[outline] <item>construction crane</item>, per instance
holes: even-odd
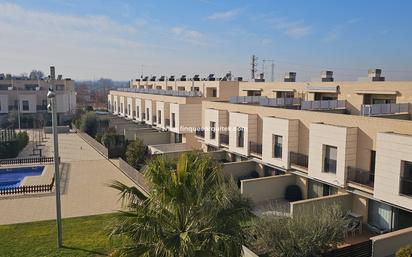
[[[274,79],[274,60],[272,59],[263,59],[262,62],[262,71],[264,75],[265,71],[265,62],[271,62],[271,80],[273,83]]]

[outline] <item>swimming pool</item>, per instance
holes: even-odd
[[[3,189],[13,187],[17,187],[21,185],[21,183],[26,176],[39,176],[43,173],[44,167],[45,166],[37,166],[33,167],[28,167],[10,168],[6,168],[0,169],[0,189]]]

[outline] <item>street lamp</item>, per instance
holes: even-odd
[[[54,161],[55,169],[56,201],[56,211],[57,233],[57,246],[58,248],[62,247],[62,237],[61,214],[61,210],[60,187],[60,176],[59,165],[60,163],[58,147],[58,140],[57,121],[56,98],[56,94],[54,91],[54,67],[50,67],[51,74],[49,82],[50,84],[49,90],[47,94],[47,98],[51,101],[48,105],[48,110],[52,112],[52,127],[54,147]]]

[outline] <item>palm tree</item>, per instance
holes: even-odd
[[[240,257],[244,240],[241,224],[251,216],[249,201],[243,198],[233,182],[228,182],[223,179],[220,172],[221,168],[217,162],[202,154],[191,153],[182,155],[177,159],[168,159],[161,156],[154,158],[148,162],[145,171],[145,176],[150,186],[150,196],[147,198],[134,187],[128,187],[118,182],[114,183],[112,187],[120,190],[122,198],[127,205],[128,211],[122,213],[111,234],[126,236],[128,244],[120,250],[122,256],[130,256],[191,257],[195,256],[226,257]]]

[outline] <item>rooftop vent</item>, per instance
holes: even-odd
[[[194,74],[193,81],[200,81],[199,75],[196,74],[195,76]]]
[[[286,74],[285,72],[284,82],[296,82],[296,72],[287,72]]]
[[[173,75],[171,75],[168,80],[171,81],[175,81],[175,76]]]
[[[370,81],[385,81],[385,77],[381,77],[382,70],[380,69],[369,69],[368,72],[368,78],[372,80]]]
[[[324,82],[333,82],[334,80],[333,75],[333,71],[331,71],[325,70],[327,71],[322,71],[321,76],[321,81]]]
[[[159,81],[165,81],[165,76],[161,75],[163,76],[160,76]]]
[[[259,73],[259,77],[257,78],[255,78],[255,82],[265,82],[264,75],[264,73]]]
[[[216,79],[215,80],[214,74],[209,74],[207,78],[208,81],[215,81]]]
[[[150,80],[151,81],[156,81],[156,76],[152,76]]]

